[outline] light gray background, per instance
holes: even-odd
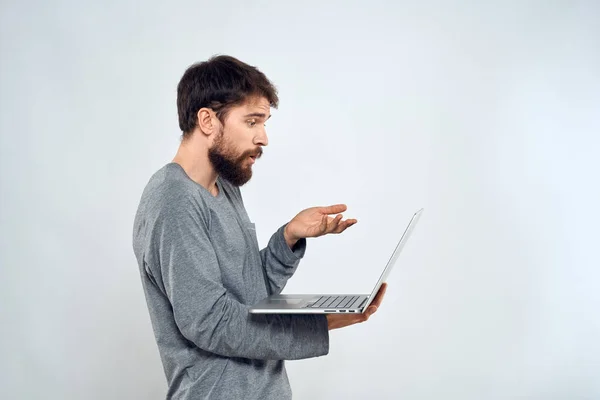
[[[179,142],[175,86],[187,66],[217,53],[233,55],[262,69],[280,89],[281,105],[267,125],[271,141],[255,170],[255,177],[242,192],[263,246],[275,229],[306,207],[345,201],[360,223],[344,234],[310,241],[307,256],[285,291],[369,292],[411,214],[422,205],[426,210],[390,279],[389,292],[379,313],[366,324],[332,332],[329,356],[286,364],[297,399],[600,399],[600,318],[599,225],[600,3],[596,1],[394,2],[192,2],[126,1],[86,2],[74,1],[2,1],[0,27],[0,182],[1,348],[0,398],[11,399],[160,399],[166,387],[131,246],[132,221],[141,192],[150,175],[173,157]]]

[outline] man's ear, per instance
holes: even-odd
[[[217,117],[213,110],[205,107],[200,109],[197,114],[197,119],[200,130],[204,135],[209,136],[216,132],[218,130],[218,126],[216,126]]]

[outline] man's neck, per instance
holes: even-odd
[[[173,160],[173,162],[179,164],[190,178],[191,179],[209,191],[214,196],[218,195],[218,189],[216,182],[218,176],[208,158],[208,151],[200,146],[184,141],[180,145],[176,155]]]

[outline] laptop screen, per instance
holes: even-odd
[[[394,265],[399,257],[400,253],[411,234],[421,215],[423,210],[423,207],[414,214],[401,238],[396,247],[381,276],[370,295],[368,301],[364,307],[363,310],[367,308],[373,300],[378,291],[382,284],[386,280]]]

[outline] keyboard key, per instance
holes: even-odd
[[[356,309],[360,301],[361,297],[357,296],[348,307],[349,308]]]
[[[326,296],[321,296],[312,306],[312,308],[320,308],[322,304],[327,298]]]
[[[338,308],[338,305],[347,297],[341,296],[337,296],[331,305],[331,307],[336,308]]]
[[[347,299],[340,304],[340,308],[347,308],[355,301],[356,297],[357,296],[347,296]]]
[[[329,296],[325,302],[321,305],[321,308],[329,308],[331,304],[335,301],[336,297],[334,296]]]
[[[368,299],[369,298],[365,298],[360,304],[357,308],[359,308],[363,307],[366,303]]]

